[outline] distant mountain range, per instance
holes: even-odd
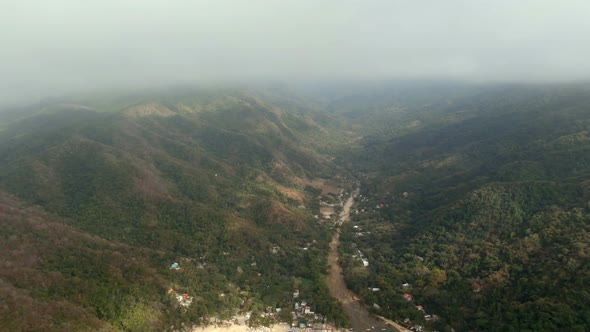
[[[377,314],[443,331],[493,330],[586,330],[590,323],[588,227],[590,220],[590,86],[583,84],[559,85],[504,85],[410,81],[391,82],[179,89],[91,94],[60,98],[0,112],[0,328],[8,330],[96,330],[159,331],[228,319],[240,312],[254,312],[253,324],[266,323],[258,314],[281,307],[281,319],[289,322],[295,288],[311,307],[341,327],[347,324],[341,308],[329,294],[325,284],[326,260],[333,223],[318,219],[321,183],[337,183],[343,190],[351,180],[360,180],[362,199],[357,200],[351,223],[342,227],[342,262],[347,283]],[[364,267],[355,257],[360,251],[370,264]],[[412,302],[402,296],[412,294]]]

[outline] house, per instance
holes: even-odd
[[[299,296],[299,290],[297,289],[295,289],[293,293],[293,298],[298,298]]]
[[[184,294],[176,296],[177,301],[178,301],[180,306],[187,307],[188,307],[192,304],[193,298],[194,297],[191,297],[187,294]]]
[[[403,289],[406,289],[410,287],[410,284],[409,283],[405,283],[401,285]]]
[[[311,307],[309,306],[305,306],[304,313],[307,314],[312,314],[311,309]]]
[[[403,296],[405,300],[406,299],[408,301],[409,301],[413,300],[413,296],[411,294],[407,293],[406,292]]]
[[[425,312],[424,308],[422,307],[424,306],[418,305],[417,304],[416,309],[420,311]]]

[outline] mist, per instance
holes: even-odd
[[[79,1],[75,0],[21,1],[4,0],[0,6],[0,40],[2,44],[0,67],[0,106],[64,93],[110,88],[136,88],[177,84],[258,80],[312,80],[451,79],[485,81],[543,82],[587,80],[590,76],[590,43],[585,42],[590,33],[590,4],[586,1],[339,1],[300,0],[296,1],[222,0],[198,1],[123,1],[119,0]]]

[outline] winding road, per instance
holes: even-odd
[[[408,331],[394,322],[381,317],[377,318],[369,313],[364,305],[353,292],[347,288],[344,279],[342,268],[338,262],[339,255],[340,235],[340,228],[338,227],[333,236],[330,245],[330,252],[328,258],[328,263],[330,267],[330,272],[327,278],[327,284],[331,294],[334,297],[341,303],[350,320],[353,331]],[[346,202],[339,216],[339,225],[349,221],[350,217],[350,210],[353,204],[355,194],[353,193]]]

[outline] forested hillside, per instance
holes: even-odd
[[[325,314],[332,321],[343,322],[341,310],[327,294],[323,280],[326,248],[330,237],[329,227],[313,217],[318,191],[310,185],[315,178],[328,178],[337,174],[328,157],[317,152],[337,142],[331,132],[315,123],[311,115],[284,111],[251,95],[233,90],[197,90],[114,96],[88,96],[46,101],[40,104],[0,113],[0,187],[3,199],[1,242],[4,246],[3,295],[10,305],[2,308],[2,325],[14,330],[94,329],[101,326],[125,330],[159,330],[230,318],[238,312],[264,312],[268,308],[291,308],[293,289],[299,288],[316,311]],[[175,293],[189,295],[193,304],[185,307],[173,297]],[[38,308],[44,308],[45,316],[34,316]],[[23,312],[19,319],[13,319],[14,312]],[[181,269],[168,269],[176,261]]]
[[[381,130],[365,137],[345,160],[362,172],[363,181],[358,213],[343,234],[345,272],[350,286],[363,295],[367,304],[379,303],[381,313],[397,319],[429,324],[443,330],[528,331],[587,330],[590,308],[588,254],[590,210],[590,89],[586,85],[568,86],[518,86],[496,87],[463,96],[449,95],[423,107],[406,107],[397,118],[384,109],[380,113],[383,120],[400,129],[388,133]],[[368,259],[370,266],[363,269],[356,255],[358,250]],[[411,300],[404,298],[404,294],[411,294]]]
[[[91,94],[52,99],[30,106],[0,112],[0,243],[2,250],[0,288],[0,326],[13,330],[182,330],[251,312],[250,325],[292,320],[295,301],[305,300],[320,318],[344,327],[348,321],[340,305],[330,296],[325,282],[328,247],[344,192],[353,188],[351,179],[361,182],[361,190],[352,209],[352,222],[342,225],[340,257],[347,283],[374,313],[411,325],[446,331],[587,331],[590,308],[589,232],[590,214],[590,89],[589,85],[491,85],[450,82],[401,82],[257,86],[246,88],[182,88],[124,93]],[[320,205],[334,217],[320,217]]]

